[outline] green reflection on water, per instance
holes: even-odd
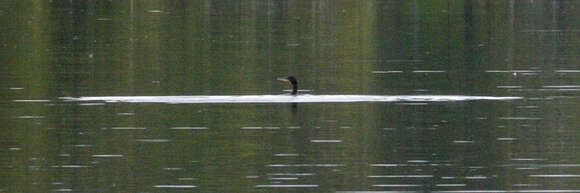
[[[273,192],[267,184],[310,184],[318,187],[288,189],[294,191],[382,190],[381,184],[418,184],[423,186],[414,190],[449,190],[436,185],[450,183],[465,184],[464,189],[518,189],[514,184],[542,184],[545,189],[579,189],[573,178],[542,178],[543,174],[577,174],[578,167],[554,167],[546,164],[578,164],[578,158],[575,154],[578,118],[576,97],[578,83],[578,1],[477,1],[239,1],[8,1],[0,3],[1,39],[1,78],[0,192],[37,192],[58,191],[89,192],[139,192],[180,191],[179,185],[188,190],[231,192]],[[61,96],[277,94],[288,87],[275,79],[287,75],[298,76],[302,88],[312,90],[314,94],[455,94],[459,95],[522,96],[529,100],[513,102],[474,102],[418,105],[400,104],[298,104],[249,104],[185,105],[131,104],[81,105],[58,101]],[[432,178],[389,179],[368,176],[426,174]],[[271,177],[281,173],[302,175],[286,176],[289,182]],[[15,102],[16,99],[43,99],[51,102]],[[208,127],[200,130],[175,130],[171,127]],[[399,167],[373,167],[372,164],[394,164]],[[568,90],[552,89],[567,85]],[[482,176],[488,177],[480,181],[472,179]],[[245,127],[260,127],[256,131]]]

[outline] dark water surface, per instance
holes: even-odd
[[[55,1],[0,1],[0,192],[397,192],[580,192],[580,59],[580,1],[565,0],[365,1]],[[290,87],[275,78],[295,75],[304,94],[297,99],[284,95]],[[229,101],[250,100],[242,96],[268,96],[250,99],[268,101],[240,103],[213,101],[209,103],[170,101],[175,100],[207,100],[201,96],[225,96]],[[119,97],[156,96],[171,102],[123,101]],[[394,100],[352,102],[354,96],[380,96]],[[345,97],[350,101],[320,101],[322,96]],[[78,97],[106,97],[93,100],[70,100]],[[466,97],[471,100],[450,100],[443,96]],[[317,102],[300,101],[310,96],[319,97]],[[493,97],[473,100],[469,97]]]

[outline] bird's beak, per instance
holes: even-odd
[[[277,78],[278,81],[288,82],[290,81],[286,78]]]

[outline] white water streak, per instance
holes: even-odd
[[[211,96],[207,95],[193,96],[96,96],[74,97],[61,97],[62,100],[73,102],[87,102],[102,101],[110,103],[156,103],[179,104],[191,103],[195,104],[204,103],[335,103],[358,102],[451,102],[462,101],[485,100],[496,100],[498,101],[522,99],[522,97],[506,97],[484,96],[445,95],[395,95],[391,96],[385,95],[312,95],[306,94],[297,96],[289,95],[233,95]]]

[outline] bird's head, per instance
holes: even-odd
[[[292,76],[289,76],[285,78],[278,78],[277,80],[285,82],[289,82],[293,85],[297,85],[298,83],[296,78]]]
[[[289,76],[285,78],[278,78],[277,80],[285,82],[287,82],[291,83],[293,87],[292,92],[293,95],[296,95],[297,93],[298,83],[296,78],[292,76]]]

